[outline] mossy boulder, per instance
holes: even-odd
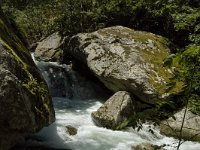
[[[20,32],[12,21],[6,18],[2,11],[0,9],[0,84],[0,130],[0,150],[6,150],[13,146],[19,138],[29,133],[33,133],[38,131],[45,126],[49,125],[55,120],[54,111],[51,99],[49,95],[48,89],[46,84],[34,63],[23,39]]]
[[[90,72],[98,78],[106,87],[114,92],[121,91],[127,91],[136,96],[143,101],[147,103],[152,104],[157,100],[165,97],[173,93],[174,94],[180,92],[182,87],[182,83],[177,83],[177,86],[172,89],[170,93],[166,93],[167,85],[173,75],[173,69],[168,67],[164,67],[164,60],[170,56],[170,50],[169,48],[170,42],[166,39],[162,37],[148,32],[136,31],[132,29],[120,26],[113,26],[115,27],[104,28],[92,33],[81,33],[74,36],[65,43],[67,43],[65,48],[64,55],[64,59],[68,59],[70,55],[74,58],[78,65],[80,63],[79,70],[89,69],[82,72]]]

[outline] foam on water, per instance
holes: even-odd
[[[97,110],[101,106],[101,102],[97,100],[90,100],[86,101],[76,100],[72,100],[61,98],[53,98],[54,106],[56,113],[56,122],[49,127],[42,130],[38,135],[44,138],[48,145],[59,148],[69,148],[75,150],[127,150],[131,149],[131,146],[135,146],[141,143],[146,142],[158,145],[164,145],[162,144],[170,145],[165,147],[168,150],[175,150],[178,142],[177,140],[161,135],[157,129],[153,129],[155,134],[151,134],[148,130],[150,125],[144,124],[143,129],[138,132],[130,128],[126,130],[122,131],[114,131],[104,128],[98,127],[94,125],[90,116],[91,112]],[[184,142],[181,146],[181,150],[196,150],[200,149],[200,144],[193,142]],[[77,135],[71,136],[66,132],[65,126],[70,125],[78,129]]]

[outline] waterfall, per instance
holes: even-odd
[[[22,145],[48,145],[48,146],[60,149],[85,150],[131,150],[131,147],[137,145],[141,143],[149,143],[157,145],[167,145],[165,148],[168,150],[175,150],[178,143],[176,139],[164,136],[160,134],[158,129],[148,124],[144,124],[142,130],[138,131],[131,128],[121,131],[115,131],[100,127],[94,125],[90,116],[91,112],[95,111],[102,105],[102,101],[105,101],[108,95],[106,94],[105,90],[100,87],[91,81],[89,81],[76,72],[71,70],[70,66],[65,65],[61,65],[57,63],[43,62],[35,62],[41,71],[45,79],[48,84],[51,94],[53,98],[54,107],[56,114],[56,122],[49,126],[41,130],[39,133],[29,136],[28,140],[24,141]],[[181,150],[196,150],[200,148],[200,144],[195,142],[185,141],[181,146]],[[67,131],[66,125],[72,126],[77,129],[77,135],[70,135]],[[149,132],[149,128],[153,130],[154,134]]]
[[[40,62],[35,60],[34,55],[32,53],[32,57],[35,63],[41,72],[43,76],[46,81],[49,88],[50,94],[53,97],[64,97],[70,99],[83,99],[81,100],[90,99],[97,99],[108,98],[109,94],[109,92],[105,88],[100,86],[94,82],[90,81],[85,78],[79,73],[75,71],[73,71],[71,65],[61,64],[60,64],[56,62],[46,62],[42,61]]]

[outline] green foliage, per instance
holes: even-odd
[[[200,115],[200,96],[198,95],[192,95],[189,100],[189,105],[188,103],[189,110],[195,114]]]
[[[125,128],[126,127],[127,127],[130,122],[131,121],[127,119],[125,120],[119,124],[116,128],[116,130],[120,130]]]
[[[198,94],[200,93],[200,46],[192,45],[190,45],[186,47],[185,51],[177,55],[179,63],[183,64],[182,65],[182,68],[180,68],[179,73],[179,77],[180,77],[184,78],[187,85],[185,91],[189,94],[193,93]]]
[[[184,93],[181,94],[183,95],[182,97],[183,101],[188,102],[189,106],[188,106],[191,111],[196,114],[200,114],[200,71],[200,46],[194,45],[196,44],[192,44],[188,46],[183,51],[177,54],[173,61],[182,65],[180,67],[176,69],[176,73],[173,79],[172,79],[176,84],[176,81],[181,81],[185,82]]]
[[[106,26],[121,25],[141,30],[144,30],[163,35],[169,38],[180,46],[184,47],[190,43],[194,43],[198,44],[200,40],[199,30],[200,28],[200,16],[199,3],[195,0],[186,0],[182,1],[178,0],[173,1],[169,0],[109,0],[55,0],[57,1],[47,0],[43,1],[39,0],[27,1],[29,0],[12,0],[14,1],[3,0],[3,7],[5,11],[10,13],[20,26],[25,30],[30,41],[40,39],[41,37],[49,34],[56,30],[60,30],[64,34],[74,34],[80,32],[86,32],[95,30]]]

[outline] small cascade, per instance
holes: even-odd
[[[56,62],[49,62],[39,61],[35,60],[34,54],[32,52],[32,57],[35,63],[40,70],[42,74],[48,85],[50,93],[52,97],[64,97],[70,99],[83,99],[81,100],[88,99],[94,99],[94,98],[98,99],[104,97],[108,98],[109,94],[109,92],[105,88],[98,85],[95,82],[87,80],[86,78],[80,75],[80,73],[73,71],[71,65],[61,64],[60,64]]]
[[[44,62],[37,62],[37,65],[46,81],[48,85],[50,93],[52,97],[62,97],[71,98],[73,97],[72,93],[73,94],[71,89],[72,85],[71,77],[69,73],[69,67],[66,65],[60,65],[56,63]]]

